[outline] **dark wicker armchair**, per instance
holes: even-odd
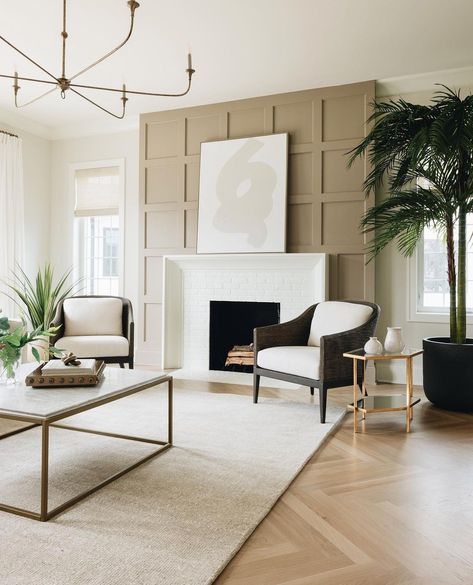
[[[319,389],[320,405],[320,422],[325,423],[327,396],[327,389],[345,386],[353,384],[353,362],[343,357],[343,353],[363,346],[370,336],[374,334],[380,311],[377,304],[361,301],[344,301],[335,306],[336,301],[313,305],[297,318],[285,323],[256,328],[254,332],[254,345],[255,357],[253,395],[254,403],[258,402],[259,386],[261,376],[282,380],[309,387],[313,396],[315,387]],[[324,325],[320,329],[320,337],[314,329],[318,327],[314,315],[319,306],[326,310],[322,305],[331,305],[330,310],[350,312],[351,308],[347,303],[361,306],[353,309],[358,315],[345,330],[332,321],[327,321],[326,315]],[[362,370],[360,365],[359,372],[359,383],[361,384]]]
[[[115,296],[85,295],[66,298],[58,304],[57,310],[52,325],[61,327],[59,331],[49,342],[60,349],[71,351],[80,358],[94,358],[101,359],[108,363],[118,363],[122,369],[126,363],[131,370],[134,366],[134,325],[132,305],[129,299]]]

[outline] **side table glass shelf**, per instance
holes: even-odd
[[[413,416],[413,406],[420,402],[420,398],[413,398],[413,368],[412,364],[413,358],[423,353],[423,350],[417,349],[405,349],[403,352],[395,354],[384,352],[378,355],[367,354],[363,349],[356,349],[343,354],[344,357],[352,359],[353,363],[353,402],[347,406],[353,411],[354,417],[354,432],[358,433],[358,412],[362,412],[362,419],[365,419],[367,413],[377,412],[406,411],[406,432],[410,432],[411,423]],[[406,391],[405,395],[380,395],[368,396],[366,389],[366,366],[369,361],[385,361],[388,360],[404,360],[406,368]],[[362,369],[361,398],[358,394],[358,371],[360,361],[362,365]]]

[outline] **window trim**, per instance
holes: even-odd
[[[75,172],[78,170],[98,168],[110,166],[119,168],[119,180],[120,186],[118,215],[120,228],[119,245],[119,266],[119,295],[124,296],[125,268],[125,259],[124,255],[125,251],[125,188],[125,158],[111,159],[81,162],[69,164],[69,192],[72,201],[75,201]],[[78,248],[77,243],[80,236],[79,229],[80,231],[79,222],[73,221],[73,278],[75,283],[81,277],[80,272],[81,260],[80,256],[81,252]]]
[[[419,309],[418,302],[422,287],[423,272],[420,268],[423,264],[423,245],[424,241],[422,236],[414,254],[407,260],[407,290],[408,322],[431,323],[436,323],[449,324],[449,314],[448,309],[446,312],[436,311],[432,309],[423,311]],[[467,325],[473,324],[473,312],[467,312]]]

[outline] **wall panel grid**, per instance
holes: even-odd
[[[141,320],[137,335],[137,363],[159,363],[161,347],[161,259],[164,254],[196,254],[200,151],[201,142],[285,132],[289,133],[288,210],[287,238],[289,252],[324,252],[330,254],[330,298],[374,298],[374,265],[366,263],[365,247],[367,242],[358,229],[361,216],[373,202],[372,197],[366,199],[361,186],[368,171],[368,161],[361,159],[348,170],[346,153],[365,136],[370,105],[374,99],[374,81],[356,84],[316,89],[142,115],[140,122],[140,287]]]

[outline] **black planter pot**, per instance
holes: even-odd
[[[473,339],[467,339],[465,344],[458,344],[450,343],[449,338],[439,337],[431,337],[423,340],[423,376],[424,390],[427,397],[436,406],[449,410],[465,412],[473,411]]]

